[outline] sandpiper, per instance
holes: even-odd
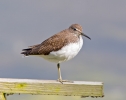
[[[59,77],[58,81],[62,83],[66,81],[64,80],[62,80],[60,68],[60,63],[66,61],[67,61],[75,57],[78,53],[82,47],[83,43],[82,35],[83,36],[84,36],[88,38],[88,39],[92,39],[86,35],[87,34],[82,33],[82,27],[78,24],[72,24],[69,28],[62,31],[52,36],[41,43],[36,45],[30,46],[26,49],[23,49],[21,53],[22,54],[24,54],[26,56],[35,55],[43,58],[51,62],[53,62],[57,63],[57,65]]]

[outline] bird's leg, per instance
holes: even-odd
[[[66,80],[62,80],[60,68],[60,63],[57,64],[57,65],[59,77],[58,81],[62,83],[63,85],[63,82],[69,82],[73,83],[73,81]]]
[[[60,68],[60,63],[57,64],[57,65],[59,77],[58,81],[62,83],[63,85],[62,80]]]

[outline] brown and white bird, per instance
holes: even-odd
[[[83,36],[84,36],[88,38],[88,39],[92,39],[83,33],[82,32],[82,27],[78,24],[72,24],[69,28],[62,31],[52,36],[44,41],[40,44],[35,45],[31,46],[30,45],[27,49],[23,49],[21,54],[24,54],[26,56],[35,55],[43,58],[51,62],[53,62],[57,63],[57,65],[59,77],[58,81],[62,83],[66,80],[62,80],[60,68],[60,63],[66,61],[67,61],[75,57],[78,53],[82,47],[83,43],[82,35]]]

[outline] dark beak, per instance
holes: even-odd
[[[85,34],[83,33],[80,34],[86,37],[91,40],[91,38]]]

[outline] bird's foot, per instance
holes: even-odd
[[[67,80],[58,79],[57,81],[63,84],[63,82],[68,82],[73,83],[73,81]]]

